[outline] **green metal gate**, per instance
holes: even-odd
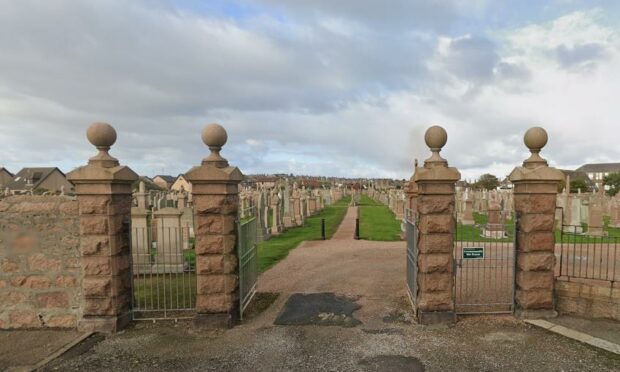
[[[405,209],[405,230],[406,236],[407,258],[406,274],[408,294],[415,312],[417,297],[417,255],[418,231],[414,214],[411,209]]]
[[[487,223],[486,216],[480,214],[475,217],[478,223],[456,223],[454,259],[455,265],[455,281],[454,291],[456,314],[490,314],[513,313],[514,309],[515,279],[515,262],[516,216],[496,224]]]
[[[133,320],[145,320],[149,321],[191,319],[195,314],[197,280],[196,275],[193,229],[189,227],[173,226],[165,226],[162,220],[156,222],[149,218],[146,227],[133,227],[131,231],[132,271],[132,314]]]
[[[256,293],[258,274],[257,235],[258,229],[258,215],[256,206],[240,210],[238,221],[238,240],[239,276],[240,298],[240,317],[242,320],[245,311]]]

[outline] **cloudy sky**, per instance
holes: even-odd
[[[425,159],[429,153],[422,140],[425,128],[438,123],[448,130],[449,140],[442,154],[469,179],[488,171],[503,176],[527,156],[521,137],[527,128],[540,124],[548,130],[551,141],[542,154],[555,166],[573,168],[587,162],[620,161],[620,1],[538,0],[230,0],[143,0],[0,0],[0,164],[15,172],[25,166],[57,166],[66,171],[83,164],[95,152],[83,135],[93,121],[107,121],[116,127],[119,139],[111,153],[143,175],[178,174],[199,163],[208,152],[199,138],[204,124],[217,121],[226,127],[230,138],[222,154],[245,173],[286,173],[364,177],[410,177],[414,158]]]

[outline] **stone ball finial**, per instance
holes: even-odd
[[[87,130],[87,138],[91,144],[98,148],[103,148],[108,149],[115,143],[117,139],[117,135],[116,131],[110,124],[101,122],[96,122],[91,125]]]
[[[221,148],[226,144],[228,137],[225,128],[218,124],[214,123],[205,126],[202,132],[202,139],[205,144],[210,147],[216,147]]]
[[[447,142],[447,133],[445,129],[441,126],[435,125],[428,128],[425,134],[425,141],[427,145],[430,149],[439,149],[443,148]]]
[[[524,142],[527,147],[532,151],[540,151],[547,143],[548,139],[548,135],[545,129],[541,127],[532,127],[525,132],[524,138]]]
[[[524,161],[524,166],[531,168],[539,166],[544,166],[548,165],[547,161],[540,156],[539,154],[543,147],[547,144],[548,140],[548,135],[545,129],[541,127],[532,127],[525,132],[524,138],[524,142],[526,146],[527,146],[531,153],[530,157]]]
[[[425,140],[426,144],[432,152],[432,156],[425,161],[425,165],[432,165],[436,164],[447,165],[447,161],[438,154],[447,142],[447,134],[446,130],[442,126],[435,125],[428,128],[425,134]]]
[[[118,160],[111,156],[108,152],[110,148],[117,140],[117,134],[115,129],[109,124],[101,122],[92,123],[87,130],[87,138],[91,144],[95,146],[100,151],[97,155],[89,159],[89,164],[100,166],[106,168],[114,167],[119,165]]]
[[[218,167],[227,167],[229,162],[220,155],[221,148],[227,143],[228,136],[225,128],[218,124],[213,123],[207,125],[203,128],[201,136],[203,141],[209,148],[211,150],[211,154],[203,160],[203,164],[212,164]]]

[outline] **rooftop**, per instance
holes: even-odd
[[[620,172],[620,163],[589,163],[591,164],[586,164],[576,169],[576,171],[589,172]]]
[[[55,171],[60,172],[64,177],[64,173],[59,169],[55,167],[35,167],[31,168],[24,168],[17,173],[14,177],[13,181],[9,183],[8,187],[13,190],[36,189],[47,177]]]

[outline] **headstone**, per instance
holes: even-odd
[[[570,210],[568,214],[569,215],[568,224],[565,224],[563,228],[564,232],[570,233],[581,234],[583,231],[581,223],[582,219],[582,212],[581,199],[577,196],[574,195],[569,198]]]
[[[464,198],[464,210],[463,208],[461,223],[465,225],[473,225],[474,223],[473,212],[473,207],[472,192],[471,194],[469,190],[465,193]]]
[[[156,238],[153,243],[156,252],[155,257],[155,262],[153,266],[153,272],[162,274],[165,273],[182,273],[184,267],[183,252],[181,238],[181,228],[180,219],[182,212],[175,208],[163,208],[156,212],[153,217],[156,221]]]
[[[605,236],[606,234],[603,228],[603,211],[601,203],[598,196],[596,196],[591,199],[591,202],[589,208],[589,221],[587,235],[594,236]]]
[[[611,199],[610,204],[610,220],[609,227],[616,228],[620,228],[620,194],[618,194],[613,198]]]
[[[490,193],[489,204],[488,209],[487,207],[488,219],[487,223],[483,231],[483,236],[488,238],[497,239],[501,239],[505,237],[506,233],[505,226],[502,214],[502,209],[495,192]]]

